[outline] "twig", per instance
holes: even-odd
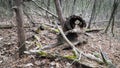
[[[53,13],[46,9],[40,6],[34,1],[32,0],[33,3],[39,8],[43,10],[52,15],[56,18],[58,18],[58,16],[57,16]]]
[[[27,14],[29,13],[25,12],[25,10],[23,10],[24,13],[28,19],[29,22],[32,23],[33,26],[35,26],[35,25],[34,21],[35,22],[31,17],[33,16],[29,17],[31,16]]]

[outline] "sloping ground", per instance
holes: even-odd
[[[39,56],[39,58],[34,55],[32,55],[26,56],[20,59],[19,60],[18,55],[17,38],[16,29],[15,27],[11,29],[0,29],[0,68],[19,68],[17,67],[26,68],[53,68],[51,67],[56,68],[77,68],[73,65],[71,66],[70,67],[71,63],[63,60],[64,61],[58,59],[52,60],[45,58],[40,58]],[[95,53],[99,53],[99,48],[100,46],[102,50],[105,54],[106,53],[109,58],[113,63],[118,68],[120,67],[120,42],[116,39],[115,39],[112,37],[105,34],[97,33],[90,33],[88,34],[92,37],[88,37],[88,43],[86,44],[80,45],[82,46],[76,46],[85,53],[91,53],[91,54]],[[46,31],[41,31],[39,35],[38,33],[37,35],[40,39],[39,43],[40,42],[43,46],[44,45],[55,43],[56,39],[55,38],[56,35],[51,33],[48,32],[50,31],[44,30]],[[61,46],[51,49],[47,50],[48,52],[52,52],[53,54],[53,52],[61,55],[65,55],[69,54],[70,55],[72,53],[71,50],[62,50],[61,47],[65,47],[61,45]],[[31,31],[32,28],[27,28],[25,29],[26,35],[27,38],[35,34],[32,32]],[[28,49],[34,49],[36,47],[35,44],[30,44],[30,39],[27,44]],[[93,62],[92,60],[88,63],[92,63]],[[84,59],[83,57],[81,60]],[[52,40],[53,39],[55,40]]]
[[[120,61],[120,51],[119,47],[120,49],[120,44],[116,39],[108,37],[107,35],[99,34],[91,34],[95,37],[93,39],[89,39],[89,43],[83,47],[84,52],[91,53],[95,52],[99,52],[99,48],[101,47],[102,51],[105,52],[112,61],[114,64],[119,65],[118,61],[119,63]]]
[[[49,68],[51,66],[58,66],[60,68],[62,67],[65,68],[65,67],[70,65],[70,63],[66,61],[61,61],[45,59],[36,59],[34,55],[33,56],[31,55],[27,57],[21,58],[23,59],[18,59],[18,57],[17,50],[18,50],[16,42],[17,42],[16,39],[17,41],[16,37],[17,38],[16,34],[14,30],[16,29],[14,28],[11,30],[0,30],[0,39],[1,37],[0,46],[0,67],[3,68],[11,67],[12,68],[21,67],[25,66],[27,68],[27,65],[32,67],[34,67],[32,68],[41,66],[43,67],[47,67]],[[91,53],[91,54],[95,53],[99,53],[99,46],[101,46],[103,53],[104,51],[107,55],[118,68],[119,68],[120,56],[120,43],[115,39],[111,37],[106,36],[108,35],[97,33],[90,33],[91,38],[90,36],[88,39],[88,43],[84,45],[80,46],[77,46],[79,49],[86,53]],[[49,50],[48,49],[49,53],[51,50],[51,52],[55,51],[61,54],[62,55],[70,54],[71,52],[71,50],[61,50],[61,48],[57,47]],[[54,43],[54,41],[47,38],[46,37],[41,35],[40,39],[42,39],[41,42],[43,44],[47,44]],[[45,35],[43,34],[47,31],[42,31],[42,34]],[[51,37],[55,36],[51,34]],[[27,28],[26,31],[28,31]],[[28,34],[30,33],[29,31]],[[61,46],[63,47],[62,44]],[[28,44],[27,46],[29,46]]]

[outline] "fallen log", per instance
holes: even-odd
[[[0,25],[0,29],[10,29],[14,27],[13,25]]]
[[[64,60],[72,63],[76,65],[76,64],[82,66],[82,68],[98,68],[100,65],[96,63],[96,65],[94,62],[94,64],[87,62],[83,59],[82,60],[82,61],[76,59],[76,57],[74,55],[70,56],[65,56],[59,55],[48,53],[44,51],[38,50],[29,50],[31,51],[26,51],[23,53],[30,55],[37,55],[37,57],[42,58],[49,59],[53,59],[51,60],[58,58],[60,58],[58,59],[63,61]],[[90,56],[86,54],[87,58],[88,57]],[[92,59],[96,59],[93,57],[92,55]],[[103,67],[102,64],[101,66]],[[98,59],[97,58],[97,60],[98,60]],[[104,65],[104,67],[105,67],[105,66]]]

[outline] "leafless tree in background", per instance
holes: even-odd
[[[96,4],[97,0],[94,0],[93,8],[92,11],[91,15],[88,25],[87,29],[88,28],[92,27],[91,26],[91,23],[94,18],[96,9]]]
[[[71,15],[73,15],[75,10],[75,8],[76,0],[74,0],[73,3]]]
[[[120,1],[118,0],[114,0],[113,6],[111,14],[108,25],[107,26],[105,30],[105,33],[107,33],[109,26],[110,28],[110,23],[112,27],[111,30],[111,31],[113,35],[114,37],[114,35],[113,31],[114,27],[115,16],[117,12],[117,9],[119,5]]]
[[[47,10],[50,10],[50,0],[47,0]],[[47,12],[46,11],[46,15],[49,22],[50,22],[49,16]]]

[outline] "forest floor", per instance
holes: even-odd
[[[17,37],[17,28],[15,27],[11,29],[0,29],[0,68],[78,68],[70,64],[73,64],[67,61],[57,59],[51,60],[47,58],[44,58],[36,57],[36,55],[28,55],[22,58],[18,58],[18,54]],[[87,40],[88,42],[86,44],[82,44],[82,45],[76,47],[85,53],[89,53],[91,54],[95,53],[99,53],[99,46],[101,46],[103,52],[106,53],[109,58],[112,62],[118,68],[120,68],[120,43],[118,38],[119,36],[112,37],[111,33],[107,34],[103,34],[100,32],[96,33],[92,33],[88,34],[92,37],[88,37]],[[43,30],[45,31],[42,31],[38,34],[36,34],[39,38],[40,39],[39,42],[43,45],[48,45],[56,42],[56,35],[52,33],[51,33],[47,30]],[[51,49],[48,49],[47,52],[52,53],[57,53],[61,55],[69,55],[73,52],[70,50],[62,50],[61,47],[65,47],[62,45]],[[25,28],[25,32],[26,38],[28,38],[35,34],[31,30],[35,28]],[[32,40],[27,40],[26,45],[28,49],[34,49],[36,47],[34,43],[32,43]],[[115,25],[115,34],[119,35],[120,33],[120,26]],[[96,25],[92,28],[104,28],[103,23],[96,23]],[[37,22],[48,22],[42,19],[41,19]],[[88,63],[90,64],[91,62],[91,65],[93,61],[92,60]],[[69,44],[64,44],[67,45]],[[83,59],[85,58],[80,58]],[[15,23],[14,21],[13,23]]]

